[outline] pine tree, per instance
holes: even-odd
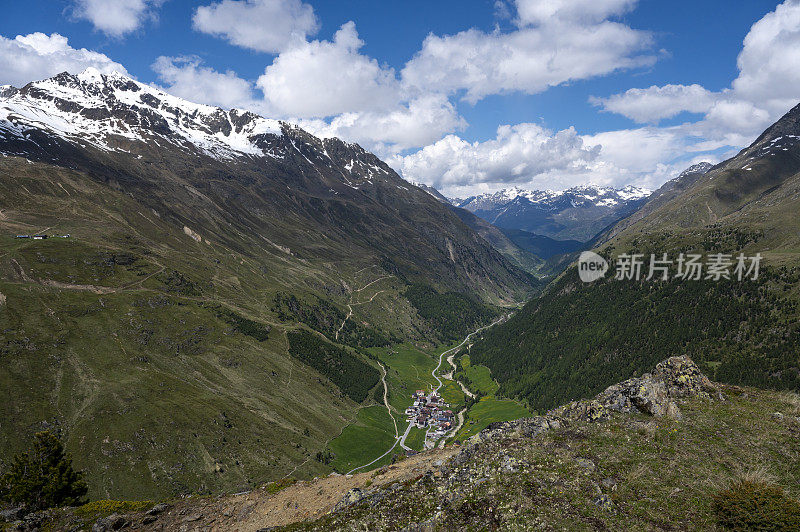
[[[34,511],[57,506],[75,506],[85,503],[84,497],[89,490],[83,478],[83,472],[73,470],[71,457],[65,453],[64,448],[60,440],[49,431],[36,433],[32,451],[16,455],[10,468],[0,479],[0,498],[18,504],[22,503],[29,509]]]

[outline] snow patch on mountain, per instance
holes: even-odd
[[[260,156],[279,157],[284,155],[259,147],[259,139],[269,135],[281,136],[284,123],[260,117],[250,112],[236,109],[226,110],[181,99],[118,73],[104,74],[94,68],[89,68],[77,75],[62,73],[52,78],[31,83],[20,89],[7,86],[0,87],[0,134],[10,134],[24,137],[33,130],[42,130],[72,142],[87,143],[106,151],[126,151],[119,141],[166,142],[195,148],[219,159],[232,158],[244,154]]]
[[[650,190],[629,185],[621,189],[590,184],[573,187],[564,191],[542,190],[527,190],[515,187],[471,197],[457,203],[457,206],[473,211],[485,211],[497,209],[523,200],[544,208],[551,206],[555,207],[566,203],[573,207],[587,206],[610,207],[639,200],[647,197],[651,194]]]

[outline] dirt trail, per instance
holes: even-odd
[[[349,304],[347,305],[348,309],[348,313],[337,331],[335,335],[335,339],[338,340],[339,334],[341,332],[345,325],[348,319],[352,316],[353,312],[352,306]]]
[[[64,283],[52,280],[37,280],[30,277],[15,259],[11,259],[10,263],[17,274],[24,283],[39,284],[39,285],[62,289],[85,291],[89,291],[98,294],[109,294],[117,291],[112,288],[94,285],[88,285]]]
[[[203,498],[187,499],[176,502],[174,506],[149,525],[139,525],[143,516],[130,516],[139,530],[197,530],[251,532],[278,526],[283,526],[300,521],[317,519],[329,513],[351,488],[364,488],[367,481],[372,481],[371,489],[379,488],[418,477],[434,467],[433,463],[439,460],[445,460],[458,451],[457,446],[445,449],[425,452],[374,472],[368,472],[350,476],[335,475],[306,482],[301,481],[273,495],[262,489],[243,494],[219,497],[215,499]]]
[[[399,432],[396,420],[392,413],[391,407],[388,402],[388,386],[386,380],[387,372],[385,366],[380,362],[378,362],[382,370],[382,375],[381,380],[384,388],[383,401],[386,408],[394,424],[395,432],[395,438],[399,438]]]

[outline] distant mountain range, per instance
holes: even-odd
[[[559,240],[577,240],[586,242],[603,229],[635,211],[645,203],[651,192],[645,189],[629,186],[621,189],[589,185],[570,188],[562,192],[520,189],[516,187],[453,201],[456,206],[469,210],[484,219],[501,228],[521,230]]]
[[[547,263],[552,257],[560,255],[567,255],[585,247],[585,243],[574,240],[558,240],[545,236],[517,229],[505,229],[491,223],[457,204],[463,204],[466,200],[459,200],[446,197],[433,187],[422,183],[412,182],[411,183],[429,194],[442,203],[446,205],[470,227],[483,237],[494,247],[510,260],[526,271],[546,276],[558,272],[562,266],[562,260]]]

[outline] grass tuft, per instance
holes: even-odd
[[[774,484],[758,481],[743,480],[734,484],[728,489],[715,494],[712,506],[719,526],[724,529],[732,530],[785,531],[800,530],[800,502],[785,495],[782,488]]]

